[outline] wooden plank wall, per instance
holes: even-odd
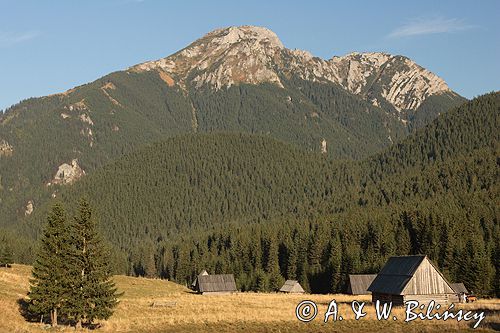
[[[448,284],[430,262],[426,258],[421,264],[405,288],[402,294],[407,295],[419,295],[442,294],[454,294],[454,292]]]
[[[394,295],[377,293],[373,292],[375,293],[372,293],[372,302],[374,303],[378,300],[382,303],[387,303],[392,302],[393,306],[402,306],[404,301],[404,299],[402,295]]]

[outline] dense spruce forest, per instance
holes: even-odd
[[[296,145],[306,151],[320,152],[322,140],[326,140],[328,157],[335,159],[363,159],[402,139],[416,127],[429,122],[439,113],[464,101],[459,95],[430,96],[414,114],[418,115],[423,112],[427,114],[425,121],[409,122],[406,127],[389,108],[382,109],[332,83],[311,82],[295,78],[281,78],[286,87],[281,88],[271,84],[243,84],[220,90],[214,90],[209,87],[190,87],[168,86],[157,71],[147,72],[119,71],[61,94],[29,99],[13,106],[0,115],[0,146],[6,142],[13,150],[7,155],[0,154],[0,227],[13,227],[24,222],[27,202],[32,201],[35,207],[41,206],[59,189],[59,185],[47,186],[53,179],[60,165],[77,159],[80,167],[88,174],[124,155],[150,144],[188,133],[210,133],[216,131],[230,131],[264,135]]]
[[[500,93],[492,93],[473,100],[440,116],[429,125],[383,152],[360,162],[333,160],[323,154],[307,151],[267,136],[225,132],[181,135],[128,154],[58,193],[57,197],[36,211],[26,222],[6,231],[3,237],[13,250],[16,261],[31,262],[33,250],[28,240],[18,235],[37,237],[48,209],[55,201],[61,201],[70,207],[83,195],[88,198],[100,219],[100,227],[114,250],[113,263],[117,273],[166,278],[189,284],[203,268],[212,273],[234,273],[241,290],[274,290],[286,279],[297,279],[310,292],[345,292],[347,273],[376,273],[390,255],[426,254],[437,264],[451,282],[464,282],[469,289],[481,295],[500,295],[500,236],[498,192]]]

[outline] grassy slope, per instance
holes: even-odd
[[[368,301],[370,296],[326,295],[295,295],[242,293],[229,296],[202,296],[193,294],[186,288],[168,281],[116,276],[115,280],[119,289],[125,292],[114,316],[102,325],[100,332],[231,332],[239,331],[250,332],[322,332],[327,331],[358,332],[368,332],[381,330],[388,332],[473,331],[467,324],[454,321],[415,322],[404,324],[401,319],[397,321],[376,322],[373,308],[369,304],[365,307],[368,313],[367,317],[356,322],[350,309],[350,302],[354,300]],[[25,296],[29,285],[30,266],[14,265],[12,269],[0,268],[0,312],[2,316],[0,323],[0,332],[38,332],[46,330],[46,325],[35,323],[27,323],[19,313],[16,301]],[[489,313],[477,332],[484,331],[493,331],[500,326],[500,300],[481,300],[473,305],[463,305],[468,309],[490,309]],[[294,314],[296,305],[304,299],[310,299],[316,302],[319,308],[319,316],[312,322],[307,324],[299,323]],[[340,305],[339,312],[346,320],[324,324],[320,317],[324,315],[327,305],[334,298]],[[167,301],[175,301],[177,305],[173,307],[150,307],[151,303],[156,300]],[[398,318],[404,318],[404,308],[392,311]],[[61,331],[74,331],[71,327]]]

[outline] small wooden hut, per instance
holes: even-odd
[[[465,303],[467,299],[468,298],[466,298],[469,293],[469,291],[468,291],[463,283],[451,283],[451,286],[452,288],[455,292],[458,298],[460,303]]]
[[[195,290],[203,295],[226,294],[237,292],[235,280],[233,274],[221,274],[217,275],[204,275],[198,276],[196,285]]]
[[[469,294],[469,291],[468,291],[463,283],[451,283],[451,286],[454,291],[458,294],[462,293],[467,294]]]
[[[368,288],[376,277],[378,274],[349,274],[349,283],[347,293],[354,295],[366,295],[371,293]]]
[[[302,287],[297,280],[287,280],[284,284],[279,291],[285,293],[305,293],[304,289]]]
[[[198,279],[198,277],[206,275],[209,275],[207,271],[206,270],[202,270],[204,271],[201,271],[192,283],[191,285],[191,289],[194,290],[195,290]]]
[[[403,305],[405,301],[413,300],[417,301],[421,304],[427,304],[433,300],[437,303],[446,304],[458,301],[458,297],[448,281],[444,277],[433,263],[425,255],[415,255],[411,256],[405,256],[391,257],[371,284],[367,291],[372,291],[372,301],[391,302],[395,305]]]

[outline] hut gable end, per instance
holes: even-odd
[[[370,291],[367,290],[375,278],[376,278],[377,274],[350,274],[349,277],[349,281],[348,292],[349,294],[358,295],[370,294]]]
[[[403,290],[402,294],[411,295],[445,294],[452,294],[455,292],[439,271],[430,261],[427,256],[420,264],[409,281],[408,282]]]
[[[303,293],[305,292],[301,285],[297,282],[299,281],[291,280],[287,280],[282,287],[281,286],[280,292],[291,293]]]

